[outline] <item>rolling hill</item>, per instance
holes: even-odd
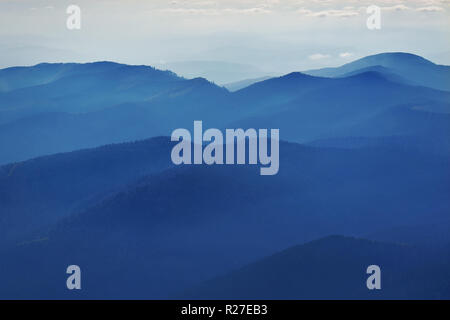
[[[0,220],[1,247],[13,240],[17,240],[31,232],[36,231],[53,224],[71,213],[104,197],[127,184],[135,181],[144,175],[164,170],[172,166],[170,159],[170,141],[166,138],[153,138],[145,141],[113,145],[44,157],[0,167],[0,205],[1,209]]]
[[[134,144],[125,144],[46,157],[25,162],[21,165],[2,167],[3,175],[0,185],[2,206],[7,204],[12,214],[2,214],[2,223],[14,241],[0,251],[5,260],[1,274],[6,276],[0,294],[21,297],[58,298],[165,298],[214,277],[238,268],[288,247],[332,234],[362,235],[401,225],[406,226],[430,222],[442,223],[449,216],[448,185],[450,176],[446,158],[408,151],[378,147],[347,150],[308,147],[284,142],[280,144],[280,173],[274,176],[260,177],[258,166],[184,166],[166,169],[165,160],[170,153],[164,139]],[[76,263],[86,269],[86,289],[77,296],[60,286],[61,278],[54,276],[66,264]],[[40,277],[23,277],[30,262]],[[109,281],[114,276],[114,285]]]
[[[16,89],[0,93],[0,123],[6,123],[27,116],[48,112],[58,112],[79,113],[92,112],[123,103],[149,100],[153,97],[184,86],[189,86],[189,82],[169,71],[161,71],[151,67],[123,65],[109,62],[98,62],[87,64],[41,64],[28,69],[20,68],[2,69],[0,75],[4,74],[3,81],[7,87]],[[30,77],[29,81],[23,80],[24,84],[14,84],[20,79],[26,79]],[[32,86],[33,82],[38,84]]]
[[[414,87],[390,81],[383,75],[377,72],[367,72],[344,78],[338,78],[334,79],[315,77],[299,74],[291,74],[284,77],[267,80],[241,90],[235,93],[237,97],[242,97],[242,102],[236,104],[245,106],[241,112],[244,116],[230,126],[235,127],[280,128],[284,139],[303,143],[319,139],[353,136],[362,137],[367,136],[368,132],[363,123],[378,122],[385,122],[390,124],[377,127],[370,135],[378,137],[396,135],[421,135],[426,125],[431,131],[435,124],[433,118],[438,122],[447,123],[447,112],[432,112],[437,109],[449,110],[450,93],[422,87]],[[398,113],[398,110],[404,110],[404,116],[399,123],[392,119],[392,115]],[[419,131],[416,127],[417,121],[423,121]],[[449,126],[445,124],[444,131]]]
[[[392,53],[382,53],[365,57],[336,68],[328,68],[305,71],[307,74],[326,77],[341,77],[349,74],[353,74],[362,72],[368,68],[377,68],[378,72],[382,68],[388,74],[394,75],[397,77],[403,78],[417,85],[425,86],[442,90],[450,91],[450,67],[436,64],[419,56],[412,54],[400,52],[394,52]]]
[[[412,247],[339,236],[330,236],[285,250],[225,275],[206,282],[180,295],[183,299],[235,299],[239,300],[260,299],[388,299],[450,299],[450,255],[446,252],[428,252]],[[367,267],[375,264],[381,267],[381,290],[367,290],[366,281],[369,276],[366,272]]]

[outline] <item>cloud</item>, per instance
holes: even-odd
[[[159,11],[163,13],[178,14],[205,15],[209,15],[236,14],[266,14],[271,12],[267,7],[261,6],[262,7],[244,8],[225,8],[221,9],[211,8],[167,8]]]
[[[336,10],[336,9],[329,10],[313,11],[308,9],[302,8],[296,11],[297,13],[308,16],[313,17],[317,17],[321,18],[328,17],[339,17],[344,18],[358,16],[359,12],[353,9],[348,8],[340,10]]]
[[[261,7],[259,7],[240,9],[226,9],[223,11],[229,13],[244,14],[264,14],[272,12],[264,6]]]
[[[205,15],[218,15],[221,13],[217,10],[213,9],[208,9],[188,8],[166,8],[168,9],[163,9],[159,11],[163,13],[174,14],[180,14]]]
[[[387,11],[401,11],[410,10],[410,8],[408,6],[401,4],[397,5],[384,7],[381,7],[382,10]]]
[[[352,54],[354,53],[346,52],[342,52],[344,53],[340,53],[339,56],[342,58],[348,58],[354,55]]]
[[[435,6],[427,6],[429,7],[424,7],[416,8],[416,11],[421,12],[440,12],[445,11],[445,9],[441,7]]]
[[[326,54],[316,53],[317,54],[313,54],[307,57],[311,60],[319,60],[329,58],[332,56]]]

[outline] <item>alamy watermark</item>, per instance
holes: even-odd
[[[69,16],[67,17],[66,24],[67,29],[72,30],[77,30],[81,29],[81,8],[77,5],[71,5],[67,7],[66,12]]]
[[[381,29],[381,10],[380,6],[372,5],[367,8],[366,13],[371,15],[367,18],[366,24],[368,29],[371,30],[377,30]]]
[[[66,272],[66,273],[71,275],[67,278],[66,283],[67,289],[72,290],[81,290],[81,270],[79,266],[77,265],[71,265],[67,267]]]
[[[370,275],[367,279],[366,284],[367,288],[370,290],[375,290],[373,289],[380,290],[381,288],[381,268],[377,265],[371,265],[367,267],[366,273]]]
[[[218,129],[211,128],[203,132],[203,125],[202,121],[194,121],[194,127],[193,140],[189,130],[180,128],[173,131],[171,137],[171,141],[180,141],[173,148],[171,154],[172,162],[177,165],[184,164],[192,164],[192,147],[193,149],[193,164],[200,164],[204,163],[208,165],[216,164],[223,165],[246,164],[247,155],[246,152],[246,146],[248,141],[248,164],[257,165],[259,159],[259,164],[266,166],[260,168],[260,175],[274,175],[278,173],[279,169],[279,129],[270,129],[270,156],[268,152],[269,137],[267,129],[248,129],[245,131],[242,129],[225,129],[225,142],[222,132]],[[210,142],[205,147],[202,142]]]

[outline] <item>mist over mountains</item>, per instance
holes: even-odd
[[[203,78],[185,79],[172,72],[145,66],[131,66],[108,62],[81,64],[41,64],[31,67],[14,67],[0,70],[0,224],[0,298],[123,298],[290,299],[331,298],[449,299],[450,202],[448,197],[450,182],[450,69],[414,55],[403,53],[385,53],[364,58],[341,67],[293,73],[260,81],[249,81],[236,91],[227,90]],[[205,128],[280,128],[280,171],[276,176],[260,177],[258,166],[174,165],[169,157],[173,144],[168,136],[177,128],[192,129],[194,120],[202,120]],[[75,263],[83,268],[83,291],[76,293],[65,289],[65,267]],[[381,264],[383,272],[383,291],[370,293],[365,286],[367,264]]]
[[[411,84],[419,85],[447,91],[450,89],[449,79],[449,75],[450,66],[437,65],[422,57],[412,54],[397,52],[388,54],[383,53],[365,57],[356,61],[349,63],[337,68],[329,68],[307,71],[308,74],[327,77],[344,77],[353,74],[367,71],[368,69],[382,71],[383,73],[395,75],[399,79],[403,78]]]
[[[303,143],[321,139],[351,136],[422,136],[426,130],[426,137],[434,141],[437,137],[435,131],[448,133],[444,118],[448,116],[449,92],[392,81],[391,73],[376,71],[365,71],[342,78],[327,78],[308,76],[302,73],[294,73],[256,83],[235,92],[230,92],[201,78],[188,80],[178,77],[174,73],[160,71],[144,66],[127,66],[104,62],[84,65],[72,64],[45,64],[27,68],[10,68],[1,70],[0,74],[5,92],[0,93],[0,147],[10,151],[0,156],[0,163],[19,161],[45,154],[49,154],[99,146],[105,144],[137,140],[159,135],[168,136],[175,128],[190,127],[194,120],[201,119],[207,126],[219,128],[238,127],[281,128],[284,140]],[[441,67],[417,57],[419,69],[428,68],[430,74]],[[389,59],[382,55],[368,59],[375,64]],[[379,126],[380,121],[396,122],[392,125]],[[398,121],[405,124],[401,127],[395,127]],[[411,59],[410,55],[404,54],[407,62]],[[444,73],[448,82],[449,70]],[[24,79],[21,84],[18,80],[22,75]],[[28,86],[30,81],[39,85]],[[398,120],[398,112],[403,113]]]

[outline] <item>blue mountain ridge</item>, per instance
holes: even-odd
[[[10,151],[0,155],[0,163],[19,161],[46,154],[64,152],[106,144],[138,140],[160,135],[168,135],[176,128],[191,127],[194,120],[203,120],[208,127],[238,127],[281,128],[285,140],[304,143],[316,140],[348,135],[365,136],[366,132],[356,129],[359,123],[383,121],[383,115],[388,116],[391,108],[396,108],[400,105],[410,105],[410,110],[403,121],[409,128],[391,128],[370,133],[377,136],[404,135],[424,135],[415,129],[416,119],[425,113],[419,111],[444,110],[434,116],[438,122],[445,123],[450,93],[429,88],[414,86],[394,81],[391,76],[375,71],[367,71],[342,78],[333,79],[309,76],[301,73],[294,73],[260,82],[233,93],[200,78],[189,80],[179,78],[171,73],[154,70],[148,67],[119,65],[110,70],[65,77],[46,84],[11,91],[0,95],[2,120],[6,123],[0,126],[0,148]],[[436,125],[428,118],[425,124],[432,128]],[[437,136],[427,135],[427,140],[434,141]],[[21,90],[28,90],[31,95],[26,94]],[[11,105],[5,103],[11,98]]]
[[[232,93],[203,78],[184,79],[169,71],[162,71],[146,66],[130,66],[107,62],[83,64],[42,64],[30,67],[0,69],[0,176],[0,298],[115,299],[214,298],[337,299],[449,299],[449,294],[449,172],[450,94],[447,87],[448,68],[411,54],[385,53],[364,58],[342,67],[305,73],[296,72],[258,82]],[[169,154],[174,144],[168,137],[176,127],[192,130],[193,120],[202,120],[204,128],[280,128],[280,171],[275,176],[259,176],[259,166],[173,165]],[[365,268],[370,264],[381,264],[383,291],[370,293],[365,286]],[[71,264],[81,265],[83,272],[83,291],[67,291],[65,268]]]
[[[441,90],[450,90],[450,67],[436,64],[417,55],[401,52],[393,52],[389,53],[381,53],[365,57],[336,68],[328,68],[304,71],[311,75],[329,77],[339,77],[350,73],[354,73],[358,70],[364,69],[369,67],[380,66],[385,68],[389,74],[394,74],[420,85],[435,88]]]

